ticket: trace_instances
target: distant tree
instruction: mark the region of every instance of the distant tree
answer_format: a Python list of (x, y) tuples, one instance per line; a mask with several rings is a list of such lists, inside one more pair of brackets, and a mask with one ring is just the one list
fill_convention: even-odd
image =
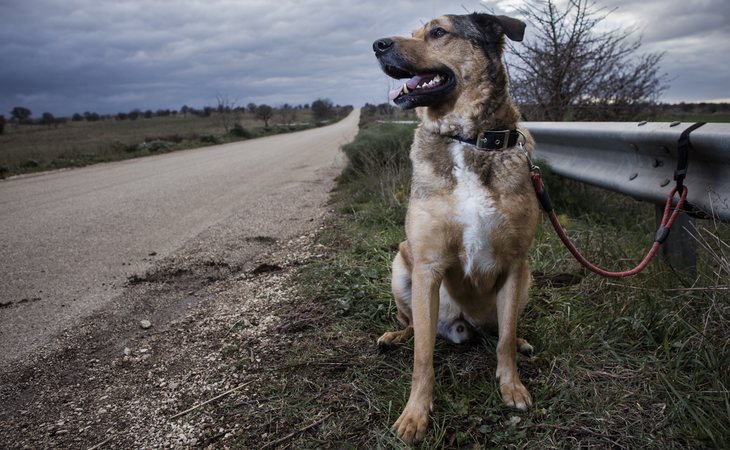
[(28, 120), (32, 115), (31, 111), (28, 108), (17, 106), (12, 109), (11, 114), (11, 119), (18, 123), (22, 123)]
[(221, 124), (224, 129), (226, 134), (229, 133), (233, 125), (238, 122), (238, 111), (235, 106), (237, 101), (236, 99), (232, 99), (226, 94), (217, 93), (216, 97), (218, 116)]
[(90, 122), (94, 122), (100, 120), (100, 116), (98, 113), (86, 111), (86, 112), (82, 113), (86, 121)]
[(123, 112), (118, 112), (115, 117), (116, 119), (121, 121), (126, 120), (129, 118), (128, 114)]
[(4, 129), (7, 122), (7, 121), (4, 115), (0, 114), (0, 134), (2, 134), (4, 133)]
[(50, 128), (55, 122), (55, 118), (53, 114), (49, 112), (42, 112), (41, 124), (48, 126)]
[(252, 114), (255, 114), (256, 112), (257, 106), (255, 103), (251, 102), (246, 105), (246, 107), (247, 111)]
[(297, 117), (297, 110), (290, 105), (286, 103), (280, 107), (278, 111), (282, 122), (284, 125), (288, 126), (295, 122)]
[(204, 107), (202, 111), (202, 115), (205, 117), (210, 117), (214, 109), (211, 107), (208, 106)]
[(512, 81), (510, 90), (529, 120), (604, 120), (633, 119), (648, 105), (654, 104), (660, 94), (666, 87), (666, 75), (659, 75), (659, 64), (663, 55), (659, 53), (637, 54), (641, 44), (640, 39), (631, 39), (633, 31), (624, 29), (601, 32), (598, 26), (611, 13), (596, 7), (592, 0), (569, 0), (564, 7), (558, 6), (555, 0), (548, 0), (538, 3), (527, 3), (518, 9), (524, 18), (534, 26), (532, 33), (534, 38), (520, 45), (510, 43), (511, 51), (516, 57), (510, 60), (508, 65)]
[(147, 119), (149, 119), (153, 117), (153, 113), (152, 111), (148, 109), (143, 113), (143, 117)]
[(190, 109), (187, 105), (183, 105), (180, 110), (180, 112), (185, 118)]
[(84, 120), (83, 119), (82, 115), (78, 113), (74, 113), (72, 116), (71, 120), (76, 122), (80, 121)]
[(89, 122), (93, 122), (97, 121), (101, 119), (101, 117), (98, 113), (87, 111), (86, 110), (83, 114), (84, 119)]
[(139, 117), (141, 113), (141, 112), (139, 109), (135, 108), (128, 113), (128, 118), (131, 120), (137, 120)]
[(321, 121), (325, 120), (329, 118), (333, 115), (333, 106), (332, 102), (328, 99), (318, 99), (313, 102), (311, 106), (312, 112), (316, 121)]
[(270, 105), (262, 104), (257, 106), (255, 113), (256, 118), (264, 121), (264, 126), (268, 128), (269, 126), (269, 121), (273, 115), (273, 109)]

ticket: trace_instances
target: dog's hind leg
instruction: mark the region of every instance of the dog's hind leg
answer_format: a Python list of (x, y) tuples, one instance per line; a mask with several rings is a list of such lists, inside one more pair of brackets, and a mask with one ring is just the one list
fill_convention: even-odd
[(392, 290), (397, 308), (397, 317), (399, 321), (404, 327), (403, 329), (384, 333), (377, 341), (379, 348), (386, 349), (398, 344), (405, 342), (413, 336), (412, 315), (412, 289), (411, 260), (407, 242), (405, 241), (400, 245), (400, 249), (393, 262), (392, 275)]
[[(517, 320), (522, 308), (526, 302), (529, 283), (529, 273), (527, 261), (518, 262), (509, 270), (505, 281), (497, 293), (497, 314), (499, 335), (497, 349), (497, 367), (496, 376), (499, 380), (502, 399), (505, 404), (521, 410), (527, 409), (532, 403), (530, 395), (520, 379), (516, 363), (517, 339), (516, 334)], [(522, 340), (520, 347), (527, 341)]]

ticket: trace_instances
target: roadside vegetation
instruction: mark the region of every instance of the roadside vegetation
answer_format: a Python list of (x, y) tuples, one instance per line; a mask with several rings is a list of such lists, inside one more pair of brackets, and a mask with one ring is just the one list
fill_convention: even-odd
[[(542, 221), (530, 256), (535, 281), (518, 331), (536, 347), (535, 356), (519, 358), (519, 371), (534, 400), (534, 408), (523, 413), (503, 406), (494, 376), (496, 336), (484, 335), (471, 345), (453, 346), (438, 340), (435, 356), (437, 382), (429, 432), (421, 448), (729, 448), (730, 380), (729, 323), (730, 317), (730, 226), (698, 221), (699, 267), (697, 278), (688, 278), (655, 260), (643, 274), (627, 280), (607, 280), (584, 272), (563, 247), (546, 220)], [(270, 400), (267, 408), (248, 407), (249, 434), (238, 441), (241, 446), (254, 445), (260, 436), (288, 435), (284, 442), (292, 448), (398, 448), (403, 446), (389, 430), (407, 400), (411, 380), (412, 342), (381, 355), (374, 342), (385, 331), (398, 327), (389, 282), (390, 264), (399, 243), (404, 237), (403, 222), (407, 205), (410, 168), (407, 154), (415, 125), (380, 123), (363, 113), (360, 134), (343, 149), (351, 161), (339, 179), (333, 205), (337, 212), (317, 239), (321, 259), (304, 267), (299, 277), (301, 294), (286, 332), (297, 336), (266, 356), (269, 390), (261, 395)], [(638, 261), (652, 241), (654, 232), (654, 207), (619, 195), (547, 175), (556, 208), (578, 246), (601, 264), (619, 269)]]
[(286, 104), (276, 108), (266, 105), (251, 105), (236, 107), (224, 97), (218, 99), (218, 106), (195, 109), (184, 105), (179, 111), (161, 110), (156, 112), (135, 110), (110, 116), (102, 116), (96, 113), (75, 114), (70, 118), (57, 118), (45, 112), (40, 119), (35, 120), (28, 109), (20, 107), (13, 108), (10, 120), (0, 120), (4, 125), (0, 135), (0, 178), (15, 175), (52, 169), (83, 166), (96, 163), (120, 160), (248, 139), (318, 127), (343, 118), (353, 109), (349, 106), (334, 105), (329, 100), (319, 99), (311, 104), (294, 106)]

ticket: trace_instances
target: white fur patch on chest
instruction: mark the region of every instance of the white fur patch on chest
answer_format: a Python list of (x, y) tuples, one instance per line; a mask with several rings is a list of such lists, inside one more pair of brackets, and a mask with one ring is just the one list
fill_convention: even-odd
[(454, 164), (453, 173), (456, 183), (453, 193), (455, 199), (453, 219), (464, 229), (462, 236), (465, 256), (462, 260), (464, 274), (470, 274), (474, 272), (483, 273), (490, 270), (494, 263), (494, 256), (490, 238), (495, 229), (502, 224), (504, 217), (497, 208), (494, 200), (487, 189), (483, 185), (478, 174), (472, 169), (466, 166), (464, 159), (464, 152), (473, 150), (466, 144), (455, 142), (449, 148)]

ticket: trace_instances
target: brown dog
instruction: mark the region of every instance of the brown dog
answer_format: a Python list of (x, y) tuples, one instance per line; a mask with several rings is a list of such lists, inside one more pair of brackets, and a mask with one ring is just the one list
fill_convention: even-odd
[(413, 164), (412, 190), (406, 222), (407, 240), (402, 243), (393, 264), (393, 290), (398, 307), (398, 317), (406, 329), (384, 334), (379, 340), (379, 345), (391, 345), (415, 336), (413, 381), (408, 402), (394, 426), (398, 436), (406, 442), (420, 441), (425, 436), (434, 382), (433, 353), (437, 333), (457, 342), (449, 333), (451, 324), (469, 324), (475, 327), (494, 327), (498, 332), (496, 373), (504, 403), (523, 410), (531, 405), (531, 397), (518, 376), (515, 351), (531, 351), (530, 345), (516, 336), (517, 320), (526, 303), (530, 278), (527, 257), (537, 226), (539, 211), (528, 170), (533, 143), (527, 131), (518, 129), (519, 113), (508, 95), (506, 72), (502, 62), (504, 36), (516, 41), (522, 40), (525, 24), (513, 18), (476, 13), (462, 16), (443, 16), (431, 21), (408, 37), (379, 38), (372, 46), (384, 72), (395, 79), (408, 78), (405, 84), (391, 91), (390, 98), (402, 108), (416, 108), (422, 123), (416, 131), (410, 156)]

